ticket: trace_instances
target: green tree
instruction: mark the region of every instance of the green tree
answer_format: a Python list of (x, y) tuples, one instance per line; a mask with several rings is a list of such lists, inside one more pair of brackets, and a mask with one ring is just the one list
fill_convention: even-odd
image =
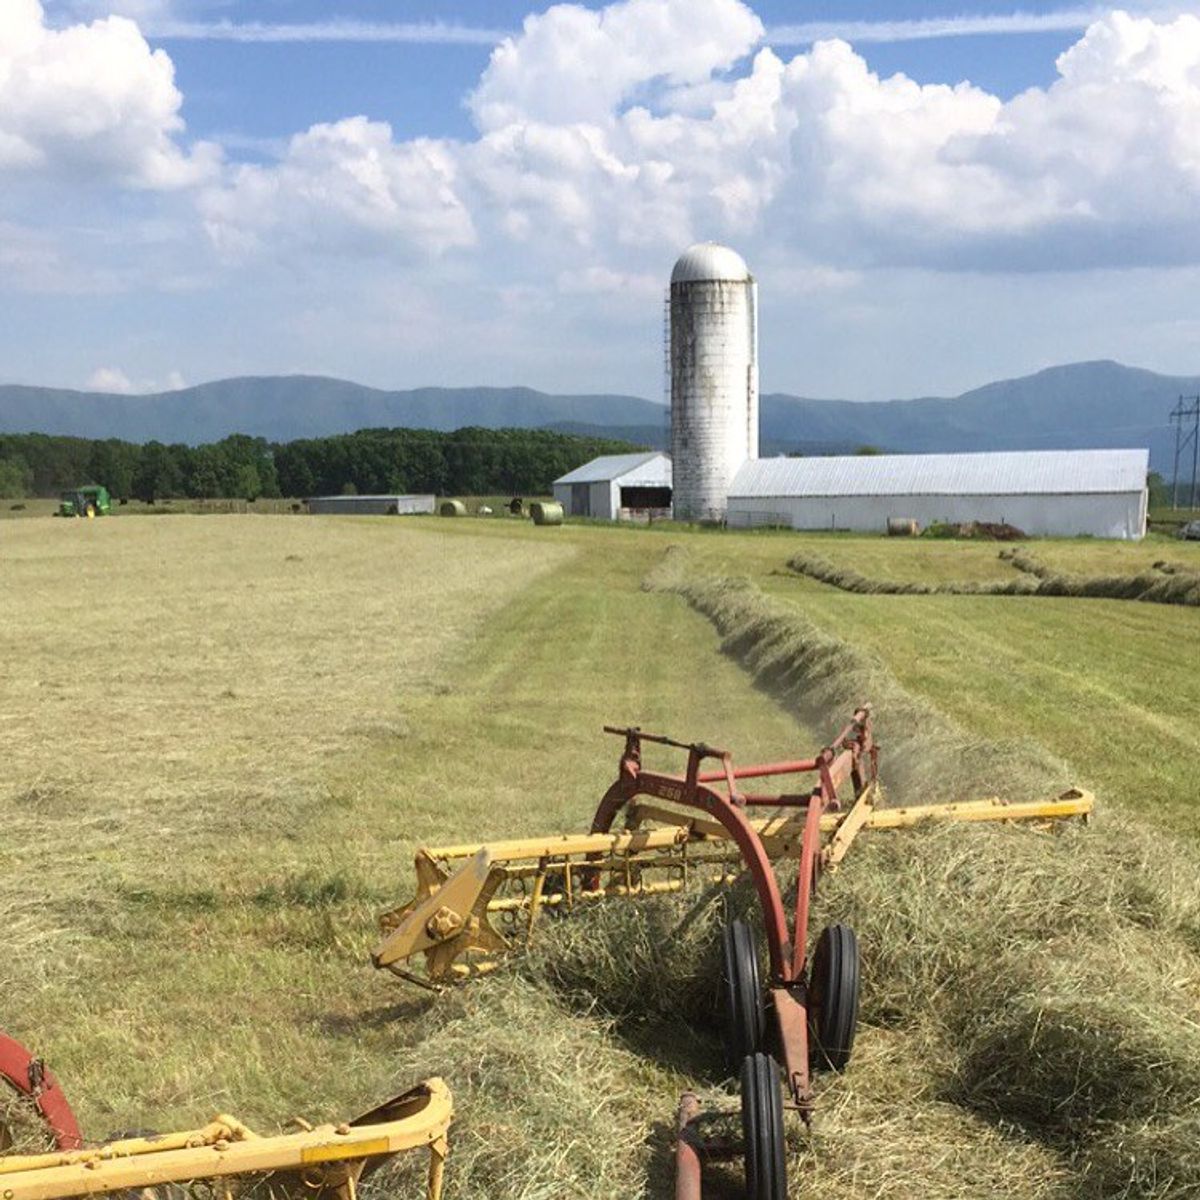
[(20, 458), (13, 457), (0, 459), (0, 499), (22, 499), (29, 495), (33, 485), (33, 473), (27, 464)]

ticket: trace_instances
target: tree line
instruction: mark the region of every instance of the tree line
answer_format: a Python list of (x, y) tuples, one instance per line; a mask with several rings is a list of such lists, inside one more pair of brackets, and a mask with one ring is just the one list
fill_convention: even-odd
[(636, 448), (620, 440), (570, 435), (536, 429), (489, 429), (470, 427), (449, 432), (415, 429), (367, 429), (348, 434), (278, 443), (241, 434), (199, 446), (152, 441), (141, 444), (112, 439), (97, 440), (42, 434), (0, 434), (0, 498), (52, 497), (64, 490), (87, 484), (104, 485), (115, 498), (148, 501), (181, 498), (265, 498), (358, 493), (432, 493), (437, 495), (546, 494), (554, 479), (599, 455), (628, 452)]

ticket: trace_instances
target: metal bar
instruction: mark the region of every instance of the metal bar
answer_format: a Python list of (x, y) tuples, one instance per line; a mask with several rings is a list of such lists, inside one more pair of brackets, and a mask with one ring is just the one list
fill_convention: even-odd
[(788, 982), (803, 979), (806, 953), (809, 908), (820, 852), (820, 823), (822, 804), (820, 797), (815, 795), (811, 798), (804, 830), (797, 876), (797, 892), (795, 926), (790, 975), (775, 977)]
[[(799, 760), (760, 764), (733, 768), (732, 773), (735, 779), (755, 778), (815, 771), (817, 763), (815, 759)], [(700, 772), (697, 780), (702, 783), (721, 782), (725, 777), (725, 771)]]
[[(808, 1026), (806, 1000), (802, 987), (795, 985), (791, 987), (777, 987), (769, 989), (782, 1057), (786, 1084), (804, 1119), (808, 1122), (811, 1103), (809, 1069)], [(801, 992), (798, 1000), (794, 991)]]
[[(723, 825), (718, 821), (637, 801), (631, 807), (643, 818), (676, 823), (665, 828), (643, 829), (613, 834), (561, 835), (486, 843), (493, 863), (560, 855), (617, 854), (672, 848), (695, 836), (727, 836)], [(865, 826), (870, 829), (888, 829), (911, 825), (924, 820), (1002, 820), (1051, 819), (1087, 815), (1094, 807), (1094, 795), (1081, 789), (1073, 789), (1058, 799), (1007, 804), (996, 798), (945, 804), (873, 809)], [(475, 857), (484, 842), (426, 849), (423, 853), (436, 861)], [(787, 836), (792, 816), (748, 820), (750, 826), (763, 838)], [(837, 814), (822, 816), (821, 827), (824, 832), (834, 832), (845, 817)], [(763, 806), (770, 802), (752, 794), (744, 796), (748, 804)]]
[(116, 1191), (279, 1170), (311, 1170), (330, 1163), (351, 1163), (420, 1147), (444, 1145), (453, 1110), (449, 1091), (440, 1079), (431, 1079), (411, 1094), (417, 1108), (401, 1119), (365, 1125), (324, 1125), (312, 1130), (275, 1137), (220, 1138), (209, 1144), (166, 1149), (139, 1148), (150, 1139), (133, 1139), (118, 1144), (131, 1152), (105, 1153), (108, 1148), (64, 1154), (57, 1164), (27, 1166), (21, 1157), (5, 1158), (4, 1200), (61, 1200)]
[(822, 867), (831, 871), (836, 869), (858, 833), (870, 818), (873, 812), (877, 794), (877, 785), (871, 782), (865, 788), (849, 812), (841, 819), (828, 844), (822, 852), (821, 857)]
[(698, 1098), (694, 1093), (686, 1092), (681, 1096), (677, 1119), (676, 1160), (675, 1183), (675, 1200), (701, 1200), (702, 1190), (702, 1168), (699, 1139), (690, 1124), (700, 1115), (700, 1106)]

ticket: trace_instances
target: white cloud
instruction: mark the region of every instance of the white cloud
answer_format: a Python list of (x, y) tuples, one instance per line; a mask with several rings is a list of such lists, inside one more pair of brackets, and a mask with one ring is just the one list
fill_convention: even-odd
[(149, 394), (179, 390), (186, 386), (182, 373), (177, 370), (170, 371), (163, 381), (147, 378), (133, 380), (120, 368), (109, 366), (98, 366), (90, 373), (85, 386), (86, 390), (110, 394), (133, 395)]
[(556, 278), (572, 258), (629, 279), (646, 272), (648, 252), (664, 259), (693, 237), (733, 238), (749, 252), (789, 247), (801, 265), (854, 269), (879, 264), (1030, 269), (1200, 259), (1200, 19), (1185, 15), (1166, 24), (1115, 12), (1096, 22), (1058, 62), (1059, 78), (1007, 102), (973, 85), (921, 85), (902, 75), (880, 78), (848, 43), (830, 39), (788, 60), (764, 47), (746, 68), (743, 57), (762, 36), (760, 20), (738, 0), (619, 0), (599, 12), (563, 4), (526, 19), (523, 33), (497, 47), (469, 103), (480, 130), (477, 139), (395, 141), (387, 125), (355, 117), (294, 136), (279, 163), (242, 166), (201, 201), (210, 235), (225, 252), (237, 254), (268, 245), (435, 256), (471, 248), (505, 271)]
[(547, 121), (555, 124), (608, 119), (621, 104), (656, 79), (683, 85), (705, 82), (746, 55), (762, 37), (763, 25), (751, 10), (737, 0), (689, 0), (688, 4), (658, 0), (623, 0), (596, 12), (569, 3), (526, 17), (522, 34), (505, 39), (496, 49), (469, 104), (481, 128), (490, 131), (521, 121)]
[(386, 246), (402, 254), (439, 254), (450, 248), (471, 245), (475, 238), (471, 217), (455, 190), (457, 162), (449, 146), (427, 138), (397, 143), (388, 124), (355, 117), (332, 124), (319, 124), (292, 138), (281, 161), (269, 166), (246, 164), (236, 168), (226, 186), (208, 190), (200, 201), (205, 224), (214, 243), (230, 257), (239, 257), (270, 241), (281, 247), (333, 252), (374, 251)]
[(106, 366), (99, 366), (92, 372), (87, 381), (86, 386), (87, 390), (113, 394), (132, 394), (137, 390), (128, 376), (118, 368)]
[(134, 22), (118, 15), (57, 30), (48, 27), (39, 0), (4, 0), (0, 7), (0, 169), (10, 172), (63, 174), (143, 188), (164, 189), (194, 184), (211, 174), (219, 157), (216, 147), (202, 142), (186, 153), (175, 140), (184, 128), (179, 112), (182, 98), (174, 83), (173, 64), (164, 52), (151, 50)]

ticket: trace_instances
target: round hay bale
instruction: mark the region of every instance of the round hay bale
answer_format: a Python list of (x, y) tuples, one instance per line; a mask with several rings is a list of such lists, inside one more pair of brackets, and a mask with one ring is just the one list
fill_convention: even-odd
[(917, 521), (911, 518), (889, 517), (887, 521), (887, 536), (916, 536), (919, 532), (919, 526)]
[(439, 507), (439, 515), (443, 517), (459, 517), (467, 515), (467, 510), (465, 504), (458, 500), (443, 500)]
[(563, 525), (564, 511), (562, 505), (555, 502), (534, 502), (530, 503), (530, 512), (535, 525)]

